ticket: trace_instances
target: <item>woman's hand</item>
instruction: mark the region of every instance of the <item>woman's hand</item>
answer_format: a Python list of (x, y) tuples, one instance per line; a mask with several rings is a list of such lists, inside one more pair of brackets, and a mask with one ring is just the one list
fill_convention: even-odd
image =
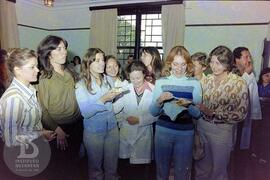
[(48, 141), (50, 141), (56, 138), (56, 133), (53, 131), (44, 129), (41, 131), (41, 135)]
[(160, 105), (162, 105), (163, 102), (167, 100), (169, 100), (173, 98), (173, 94), (169, 92), (163, 92), (157, 100), (157, 103)]
[(111, 101), (117, 96), (121, 94), (121, 91), (116, 91), (112, 89), (112, 90), (109, 91), (100, 98), (100, 100), (104, 103), (110, 101)]
[(201, 112), (207, 116), (212, 117), (213, 117), (214, 113), (214, 111), (209, 109), (203, 104), (202, 103), (197, 105), (196, 105), (200, 110)]
[(130, 125), (134, 125), (139, 124), (139, 118), (134, 116), (129, 116), (127, 119), (127, 120)]
[(59, 149), (64, 150), (68, 147), (68, 143), (66, 138), (70, 136), (68, 135), (63, 131), (61, 127), (58, 126), (55, 131), (56, 135), (57, 133), (56, 139), (57, 137), (57, 148), (61, 148)]

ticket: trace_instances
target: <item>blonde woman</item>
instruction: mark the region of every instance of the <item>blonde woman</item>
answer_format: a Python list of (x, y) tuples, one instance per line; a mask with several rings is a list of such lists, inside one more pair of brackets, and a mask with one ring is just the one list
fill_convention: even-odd
[(11, 147), (18, 146), (22, 143), (26, 143), (37, 139), (40, 135), (44, 135), (48, 139), (50, 140), (54, 138), (54, 135), (53, 131), (48, 131), (43, 129), (41, 122), (41, 117), (42, 113), (41, 108), (37, 100), (36, 93), (36, 89), (29, 83), (37, 81), (37, 75), (39, 71), (37, 67), (37, 56), (33, 50), (25, 49), (13, 49), (8, 53), (7, 62), (7, 66), (10, 73), (13, 77), (13, 79), (10, 85), (3, 95), (0, 100), (0, 106), (1, 128), (3, 132), (2, 137), (6, 146)]

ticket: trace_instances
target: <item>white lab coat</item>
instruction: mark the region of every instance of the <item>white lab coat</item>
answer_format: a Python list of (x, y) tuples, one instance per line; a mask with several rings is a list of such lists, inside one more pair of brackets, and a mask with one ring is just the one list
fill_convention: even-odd
[[(152, 158), (153, 144), (153, 132), (152, 123), (158, 119), (152, 116), (149, 111), (149, 108), (152, 101), (152, 91), (147, 89), (145, 90), (140, 102), (138, 106), (137, 100), (134, 88), (132, 84), (128, 85), (129, 92), (122, 97), (117, 100), (114, 104), (114, 109), (116, 113), (122, 117), (120, 119), (118, 116), (120, 131), (120, 137), (119, 158), (129, 158), (131, 164), (141, 164), (150, 163)], [(130, 116), (134, 116), (139, 118), (139, 124), (134, 125), (130, 125), (126, 120)], [(149, 85), (152, 90), (154, 86), (151, 84)]]
[(246, 82), (248, 86), (249, 94), (249, 101), (250, 99), (249, 107), (249, 111), (245, 119), (242, 131), (241, 139), (240, 144), (240, 149), (248, 149), (250, 145), (251, 133), (252, 120), (258, 120), (262, 119), (261, 105), (260, 104), (258, 92), (258, 88), (257, 83), (255, 78), (254, 73), (249, 74), (245, 73), (242, 76), (242, 77)]

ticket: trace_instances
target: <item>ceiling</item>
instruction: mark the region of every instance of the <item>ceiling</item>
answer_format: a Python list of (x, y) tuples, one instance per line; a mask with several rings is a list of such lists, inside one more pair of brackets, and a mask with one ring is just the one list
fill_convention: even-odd
[[(84, 5), (94, 6), (103, 5), (108, 5), (121, 4), (125, 3), (126, 4), (130, 3), (147, 2), (154, 2), (158, 0), (54, 0), (54, 7), (68, 7)], [(21, 0), (19, 1), (24, 1), (31, 4), (36, 5), (43, 6), (43, 0)]]

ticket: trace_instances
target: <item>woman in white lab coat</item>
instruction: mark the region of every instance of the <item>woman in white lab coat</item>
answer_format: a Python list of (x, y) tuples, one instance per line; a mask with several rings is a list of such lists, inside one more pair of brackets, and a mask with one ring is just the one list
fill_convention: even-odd
[(133, 61), (127, 68), (127, 72), (129, 76), (131, 82), (128, 86), (128, 91), (123, 92), (123, 97), (119, 98), (114, 104), (114, 109), (116, 113), (120, 113), (122, 117), (119, 123), (120, 131), (120, 142), (119, 157), (122, 159), (129, 159), (130, 164), (146, 164), (151, 163), (152, 156), (153, 142), (153, 132), (152, 123), (157, 119), (150, 114), (149, 109), (152, 99), (152, 91), (154, 86), (145, 80), (145, 74), (147, 70), (145, 65), (139, 61)]

